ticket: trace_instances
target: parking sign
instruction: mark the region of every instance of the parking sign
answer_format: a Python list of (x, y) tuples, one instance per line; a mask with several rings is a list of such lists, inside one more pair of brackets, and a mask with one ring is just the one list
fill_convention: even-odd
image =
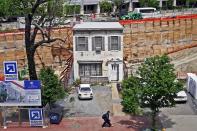
[(15, 61), (4, 61), (4, 71), (5, 81), (9, 81), (18, 80), (18, 75), (17, 62)]
[(30, 125), (33, 126), (43, 126), (43, 118), (42, 109), (38, 108), (39, 109), (29, 109), (29, 115)]

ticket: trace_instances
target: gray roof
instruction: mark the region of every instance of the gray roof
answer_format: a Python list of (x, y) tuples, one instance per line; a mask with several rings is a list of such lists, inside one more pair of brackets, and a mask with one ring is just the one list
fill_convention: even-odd
[(80, 24), (76, 24), (73, 28), (73, 30), (123, 30), (123, 26), (118, 22), (84, 22)]

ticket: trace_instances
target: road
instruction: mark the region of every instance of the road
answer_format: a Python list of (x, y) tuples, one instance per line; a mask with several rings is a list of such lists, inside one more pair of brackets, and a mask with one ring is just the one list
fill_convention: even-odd
[(171, 108), (165, 108), (161, 109), (160, 118), (164, 128), (166, 128), (167, 131), (195, 131), (197, 128), (197, 113), (196, 109), (197, 109), (195, 105), (193, 104), (192, 99), (193, 99), (188, 93), (188, 102), (186, 103), (177, 104), (175, 107)]
[[(60, 104), (64, 106), (65, 113), (65, 117), (72, 117), (70, 116), (79, 117), (97, 116), (102, 116), (102, 114), (106, 112), (108, 110), (112, 111), (112, 102), (111, 93), (111, 89), (110, 87), (102, 86), (94, 86), (96, 87), (92, 87), (93, 91), (93, 97), (95, 97), (91, 100), (80, 100), (79, 101), (76, 90), (73, 94), (71, 94)], [(69, 101), (72, 99), (74, 101)]]

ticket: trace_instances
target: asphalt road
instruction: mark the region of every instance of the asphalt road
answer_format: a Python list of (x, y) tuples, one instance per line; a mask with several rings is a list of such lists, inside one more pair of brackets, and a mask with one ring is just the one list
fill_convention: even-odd
[(160, 119), (164, 128), (166, 128), (167, 131), (195, 131), (197, 128), (197, 110), (197, 106), (193, 104), (193, 98), (188, 93), (188, 101), (185, 103), (176, 104), (176, 106), (172, 108), (162, 108), (161, 111), (160, 115)]
[(111, 89), (110, 87), (102, 86), (94, 86), (96, 87), (92, 87), (93, 91), (93, 99), (91, 100), (80, 100), (79, 101), (76, 90), (73, 94), (68, 95), (70, 96), (66, 98), (65, 99), (64, 101), (60, 103), (63, 107), (64, 106), (65, 113), (65, 117), (79, 117), (96, 116), (100, 116), (108, 110), (112, 110), (112, 106)]
[(175, 107), (169, 108), (162, 108), (161, 110), (163, 114), (170, 115), (196, 115), (197, 112), (195, 111), (196, 109), (197, 108), (193, 105), (192, 100), (193, 99), (190, 94), (187, 94), (188, 98), (188, 101), (185, 103), (177, 103)]

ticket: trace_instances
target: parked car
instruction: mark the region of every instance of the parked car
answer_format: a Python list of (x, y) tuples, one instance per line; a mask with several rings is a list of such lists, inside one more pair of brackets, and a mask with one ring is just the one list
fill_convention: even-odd
[(181, 91), (176, 94), (177, 96), (174, 98), (175, 102), (187, 102), (187, 95), (185, 91)]
[(78, 94), (78, 98), (81, 99), (93, 99), (93, 92), (91, 86), (90, 88), (90, 84), (80, 84), (78, 88), (78, 92), (77, 90)]

